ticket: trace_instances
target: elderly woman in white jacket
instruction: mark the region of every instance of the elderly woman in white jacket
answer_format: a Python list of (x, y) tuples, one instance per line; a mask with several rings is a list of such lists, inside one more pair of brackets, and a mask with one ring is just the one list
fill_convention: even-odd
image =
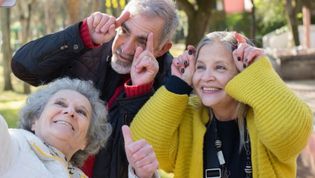
[[(82, 178), (87, 176), (78, 168), (82, 164), (89, 154), (95, 154), (106, 142), (111, 132), (111, 127), (106, 118), (107, 114), (104, 104), (99, 98), (99, 93), (93, 86), (91, 82), (75, 79), (63, 78), (55, 81), (43, 88), (28, 97), (26, 104), (21, 111), (20, 124), (20, 129), (9, 129), (4, 119), (0, 116), (0, 177), (9, 178), (17, 178), (21, 177), (26, 178), (70, 178)], [(154, 175), (155, 169), (149, 169), (149, 172), (141, 168), (130, 169), (129, 177), (138, 177), (133, 173), (137, 173), (141, 177), (145, 177), (148, 175)], [(145, 141), (144, 146), (145, 150), (137, 149), (137, 155), (146, 155), (152, 152), (154, 157), (150, 157), (149, 163), (157, 162), (155, 155), (151, 147)], [(142, 161), (128, 153), (127, 158), (133, 163)]]

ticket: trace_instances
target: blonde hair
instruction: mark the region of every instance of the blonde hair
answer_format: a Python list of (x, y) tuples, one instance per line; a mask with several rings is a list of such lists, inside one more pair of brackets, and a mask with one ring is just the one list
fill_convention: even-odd
[[(235, 37), (235, 32), (220, 31), (216, 31), (208, 34), (199, 42), (196, 51), (196, 59), (198, 58), (201, 48), (205, 46), (206, 45), (211, 44), (214, 42), (219, 42), (223, 44), (227, 49), (231, 51), (232, 54), (233, 50), (237, 48), (237, 41)], [(245, 143), (245, 137), (244, 132), (246, 128), (245, 127), (245, 121), (248, 109), (248, 106), (243, 103), (238, 102), (236, 110), (237, 112), (237, 121), (239, 130), (240, 138), (240, 145), (239, 150), (240, 152), (242, 148)], [(209, 113), (210, 121), (212, 120), (214, 116), (213, 111), (209, 108)], [(248, 39), (249, 38), (244, 37), (247, 43), (253, 46), (255, 45)]]

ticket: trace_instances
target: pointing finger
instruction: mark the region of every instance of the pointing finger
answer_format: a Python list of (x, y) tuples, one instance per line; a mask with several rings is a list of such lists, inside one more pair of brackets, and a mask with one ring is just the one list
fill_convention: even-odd
[(151, 31), (148, 35), (146, 46), (146, 50), (147, 50), (153, 54), (153, 48), (154, 50), (153, 45), (153, 34)]
[(134, 53), (134, 58), (138, 58), (141, 53), (142, 53), (143, 49), (141, 47), (137, 47), (136, 50), (135, 55)]
[(133, 143), (133, 142), (130, 129), (127, 125), (123, 125), (125, 126), (122, 126), (122, 131), (124, 139), (125, 145), (129, 145), (129, 144)]
[(120, 27), (122, 24), (123, 23), (128, 20), (130, 16), (130, 12), (128, 11), (124, 11), (116, 20), (115, 24), (116, 28)]

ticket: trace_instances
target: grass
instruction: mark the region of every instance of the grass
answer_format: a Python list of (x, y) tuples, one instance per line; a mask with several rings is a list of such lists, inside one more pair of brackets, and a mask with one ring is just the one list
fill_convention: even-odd
[(13, 128), (16, 127), (18, 118), (18, 114), (21, 107), (24, 103), (25, 101), (26, 95), (17, 93), (12, 91), (0, 91), (0, 114), (4, 117), (7, 122), (9, 127)]
[(3, 73), (2, 60), (2, 53), (0, 53), (0, 114), (4, 117), (7, 122), (9, 127), (14, 129), (17, 125), (19, 114), (20, 109), (25, 102), (25, 100), (27, 96), (23, 94), (22, 93), (23, 82), (15, 77), (13, 74), (11, 75), (12, 83), (13, 87), (15, 91), (3, 91), (4, 85)]

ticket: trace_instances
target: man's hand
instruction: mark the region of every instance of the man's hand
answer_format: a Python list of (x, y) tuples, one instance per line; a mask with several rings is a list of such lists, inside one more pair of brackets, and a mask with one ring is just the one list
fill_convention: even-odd
[(128, 11), (124, 11), (120, 16), (121, 17), (116, 18), (113, 16), (98, 12), (96, 12), (90, 15), (87, 19), (87, 23), (91, 39), (92, 39), (93, 43), (98, 44), (102, 44), (107, 42), (111, 40), (115, 35), (116, 34), (115, 29), (121, 26), (122, 22), (123, 23), (130, 18), (130, 14)]
[(134, 142), (131, 136), (131, 132), (129, 127), (125, 125), (122, 128), (123, 135), (125, 144), (125, 150), (128, 161), (135, 171), (136, 175), (140, 178), (152, 178), (155, 172), (158, 168), (158, 162), (155, 154), (151, 145), (148, 144), (144, 139)]
[(159, 69), (159, 65), (156, 59), (153, 54), (154, 54), (153, 39), (153, 34), (152, 32), (148, 34), (146, 45), (146, 47), (144, 51), (141, 47), (137, 47), (136, 50), (131, 68), (131, 72), (130, 73), (131, 77), (132, 85), (140, 85), (147, 84), (154, 81), (154, 79)]

